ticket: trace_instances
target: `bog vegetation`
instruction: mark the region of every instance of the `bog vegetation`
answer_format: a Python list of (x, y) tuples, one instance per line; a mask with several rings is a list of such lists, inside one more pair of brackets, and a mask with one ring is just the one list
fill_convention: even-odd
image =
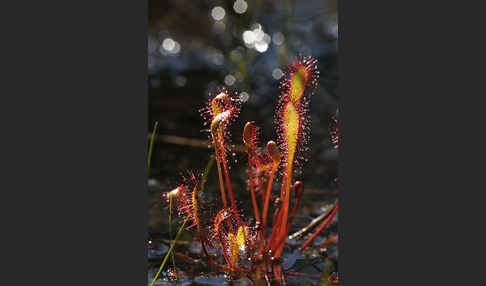
[[(208, 173), (208, 168), (201, 176), (191, 172), (182, 178), (179, 185), (173, 190), (163, 194), (171, 215), (174, 209), (184, 221), (151, 284), (153, 285), (170, 257), (175, 268), (173, 253), (175, 242), (183, 230), (194, 230), (200, 243), (203, 255), (212, 266), (226, 272), (229, 278), (245, 275), (256, 285), (285, 284), (285, 274), (282, 268), (282, 254), (297, 210), (304, 191), (304, 183), (294, 179), (294, 174), (302, 165), (310, 132), (310, 125), (308, 111), (311, 98), (319, 77), (316, 60), (311, 57), (297, 57), (287, 69), (279, 88), (278, 103), (274, 118), (277, 131), (276, 140), (262, 144), (259, 139), (260, 128), (253, 122), (247, 122), (240, 135), (247, 152), (249, 201), (251, 200), (253, 218), (245, 217), (234, 198), (228, 157), (233, 153), (230, 132), (232, 123), (237, 119), (241, 108), (241, 102), (223, 87), (214, 94), (200, 111), (209, 129), (209, 138), (213, 148), (219, 183), (219, 190), (210, 190), (204, 188)], [(314, 233), (300, 246), (301, 250), (309, 246), (319, 233), (323, 231), (335, 217), (338, 210), (337, 201), (320, 220), (321, 224)], [(331, 140), (337, 148), (339, 138), (338, 121), (334, 119), (331, 129)], [(205, 192), (219, 192), (218, 202), (207, 202), (201, 195)], [(327, 277), (327, 285), (337, 285), (338, 281), (336, 273)], [(280, 178), (279, 193), (272, 193), (276, 176)], [(337, 243), (337, 237), (331, 237), (326, 243)], [(221, 206), (217, 210), (212, 206)]]

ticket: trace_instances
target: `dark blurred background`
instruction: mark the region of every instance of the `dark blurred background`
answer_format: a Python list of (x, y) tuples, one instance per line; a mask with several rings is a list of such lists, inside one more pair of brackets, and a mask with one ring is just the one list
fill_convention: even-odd
[[(243, 103), (239, 120), (232, 126), (233, 144), (241, 144), (241, 130), (245, 123), (252, 120), (262, 129), (262, 143), (276, 138), (273, 116), (279, 93), (278, 84), (286, 65), (293, 61), (296, 55), (312, 56), (318, 59), (320, 74), (319, 85), (311, 99), (310, 107), (311, 121), (311, 139), (306, 157), (310, 160), (305, 163), (300, 178), (304, 183), (306, 190), (299, 213), (312, 215), (325, 203), (337, 197), (335, 182), (337, 175), (337, 152), (332, 148), (328, 133), (328, 127), (331, 117), (336, 114), (339, 97), (336, 93), (337, 79), (337, 1), (319, 0), (264, 0), (211, 1), (177, 0), (149, 0), (148, 64), (149, 130), (153, 128), (155, 121), (159, 122), (158, 135), (155, 142), (149, 179), (149, 231), (150, 235), (166, 233), (167, 211), (160, 197), (161, 192), (169, 190), (180, 182), (181, 174), (189, 170), (199, 172), (203, 170), (213, 150), (208, 148), (207, 132), (199, 113), (210, 93), (216, 93), (219, 86), (225, 86), (240, 97)], [(235, 197), (239, 202), (248, 201), (246, 186), (246, 153), (235, 152), (231, 165), (231, 178), (234, 185)], [(208, 180), (207, 190), (217, 189), (217, 176), (214, 168)]]

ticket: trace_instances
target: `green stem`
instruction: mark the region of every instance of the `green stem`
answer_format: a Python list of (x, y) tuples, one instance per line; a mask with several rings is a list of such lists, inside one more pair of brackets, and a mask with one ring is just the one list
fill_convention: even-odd
[[(172, 194), (169, 194), (169, 239), (172, 240)], [(178, 283), (178, 276), (176, 268), (175, 260), (174, 256), (174, 252), (172, 252), (171, 255), (172, 262), (176, 277), (176, 283)]]
[(151, 174), (150, 173), (151, 161), (153, 148), (153, 144), (155, 139), (156, 131), (157, 133), (158, 122), (156, 121), (154, 125), (154, 126), (151, 138), (148, 152), (147, 165), (147, 175)]
[(188, 217), (186, 217), (183, 223), (179, 229), (174, 240), (173, 240), (169, 249), (163, 260), (161, 265), (150, 286), (153, 286), (158, 278), (170, 255), (171, 252), (172, 254), (173, 249), (175, 246), (176, 242), (179, 238), (188, 220)]
[[(158, 278), (170, 254), (171, 256), (171, 253), (173, 258), (173, 249), (183, 230), (186, 224), (189, 219), (187, 216), (179, 229), (174, 240), (173, 240), (169, 249), (163, 260), (161, 265), (159, 269), (150, 286), (153, 286)], [(207, 180), (208, 175), (214, 162), (214, 157), (211, 157), (211, 158), (207, 164), (202, 178), (200, 191), (202, 192), (204, 188), (204, 186)], [(171, 236), (171, 231), (172, 227), (171, 223), (172, 203), (172, 197), (170, 194), (169, 196), (170, 211), (169, 216), (169, 223), (170, 227), (169, 232), (170, 238)], [(175, 269), (175, 265), (174, 263), (174, 267)]]
[(200, 192), (203, 192), (205, 184), (207, 180), (208, 175), (214, 163), (215, 159), (215, 157), (213, 156), (211, 156), (210, 159), (207, 164), (204, 171), (201, 182)]

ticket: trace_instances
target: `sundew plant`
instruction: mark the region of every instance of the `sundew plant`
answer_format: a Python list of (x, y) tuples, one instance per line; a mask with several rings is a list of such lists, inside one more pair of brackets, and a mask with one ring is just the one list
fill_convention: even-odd
[[(210, 265), (226, 273), (229, 280), (245, 275), (255, 285), (286, 285), (286, 274), (282, 266), (282, 257), (292, 224), (304, 191), (304, 183), (295, 179), (296, 170), (301, 171), (310, 133), (309, 109), (311, 99), (319, 78), (316, 59), (309, 57), (298, 57), (287, 68), (279, 86), (280, 92), (275, 98), (277, 105), (274, 116), (274, 120), (277, 132), (274, 141), (260, 142), (260, 128), (252, 121), (246, 123), (243, 130), (239, 130), (241, 141), (246, 148), (248, 175), (248, 198), (253, 209), (251, 213), (253, 217), (245, 216), (234, 196), (232, 187), (230, 161), (234, 142), (230, 142), (232, 123), (237, 119), (242, 106), (240, 100), (223, 87), (219, 88), (200, 111), (209, 129), (209, 137), (216, 162), (219, 190), (204, 188), (205, 178), (189, 172), (175, 189), (163, 195), (171, 212), (175, 209), (184, 222), (178, 234), (184, 229), (194, 231), (201, 245), (201, 253)], [(337, 201), (322, 218), (322, 223), (312, 235), (300, 246), (300, 250), (309, 246), (316, 236), (326, 228), (337, 214), (338, 206)], [(334, 118), (331, 127), (331, 140), (337, 148), (339, 138), (338, 122)], [(323, 281), (329, 285), (338, 285), (337, 276), (335, 272)], [(203, 192), (217, 192), (218, 202), (209, 202)], [(173, 248), (172, 244), (159, 271), (153, 281), (153, 285)], [(272, 193), (276, 182), (280, 182), (279, 193)], [(337, 237), (331, 237), (325, 244), (337, 243)]]

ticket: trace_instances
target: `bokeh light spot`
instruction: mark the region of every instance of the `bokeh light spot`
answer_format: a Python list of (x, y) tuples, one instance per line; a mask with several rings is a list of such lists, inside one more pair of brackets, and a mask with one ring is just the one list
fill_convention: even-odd
[(275, 68), (272, 72), (272, 77), (277, 80), (281, 78), (283, 75), (283, 73), (281, 69), (279, 68)]
[(253, 31), (248, 30), (244, 32), (243, 33), (243, 39), (246, 45), (247, 44), (252, 44), (255, 40), (255, 36), (253, 32)]
[(178, 87), (182, 87), (186, 85), (187, 81), (187, 78), (183, 76), (177, 76), (176, 75), (175, 82)]
[(258, 52), (262, 53), (266, 51), (268, 48), (268, 44), (262, 41), (255, 43), (255, 48)]
[(236, 80), (236, 79), (233, 75), (229, 74), (225, 77), (224, 81), (226, 85), (230, 86), (234, 84)]
[(211, 12), (211, 15), (214, 20), (218, 21), (222, 20), (225, 16), (225, 12), (224, 8), (220, 7), (221, 6), (217, 6), (213, 8)]
[(244, 102), (248, 101), (249, 97), (249, 94), (246, 92), (244, 91), (240, 93), (240, 99), (243, 103)]
[(165, 38), (167, 39), (164, 39), (162, 43), (162, 47), (167, 51), (172, 51), (172, 48), (173, 50), (175, 46), (175, 42), (174, 40), (170, 38)]
[(223, 65), (224, 61), (224, 55), (220, 52), (214, 52), (212, 56), (212, 60), (214, 64), (219, 66), (222, 65)]
[(280, 32), (276, 32), (275, 34), (274, 32), (272, 39), (274, 44), (277, 45), (282, 45), (284, 41), (284, 35)]
[(236, 0), (234, 3), (233, 8), (236, 13), (241, 14), (245, 13), (248, 7), (248, 5), (246, 1), (242, 0)]

